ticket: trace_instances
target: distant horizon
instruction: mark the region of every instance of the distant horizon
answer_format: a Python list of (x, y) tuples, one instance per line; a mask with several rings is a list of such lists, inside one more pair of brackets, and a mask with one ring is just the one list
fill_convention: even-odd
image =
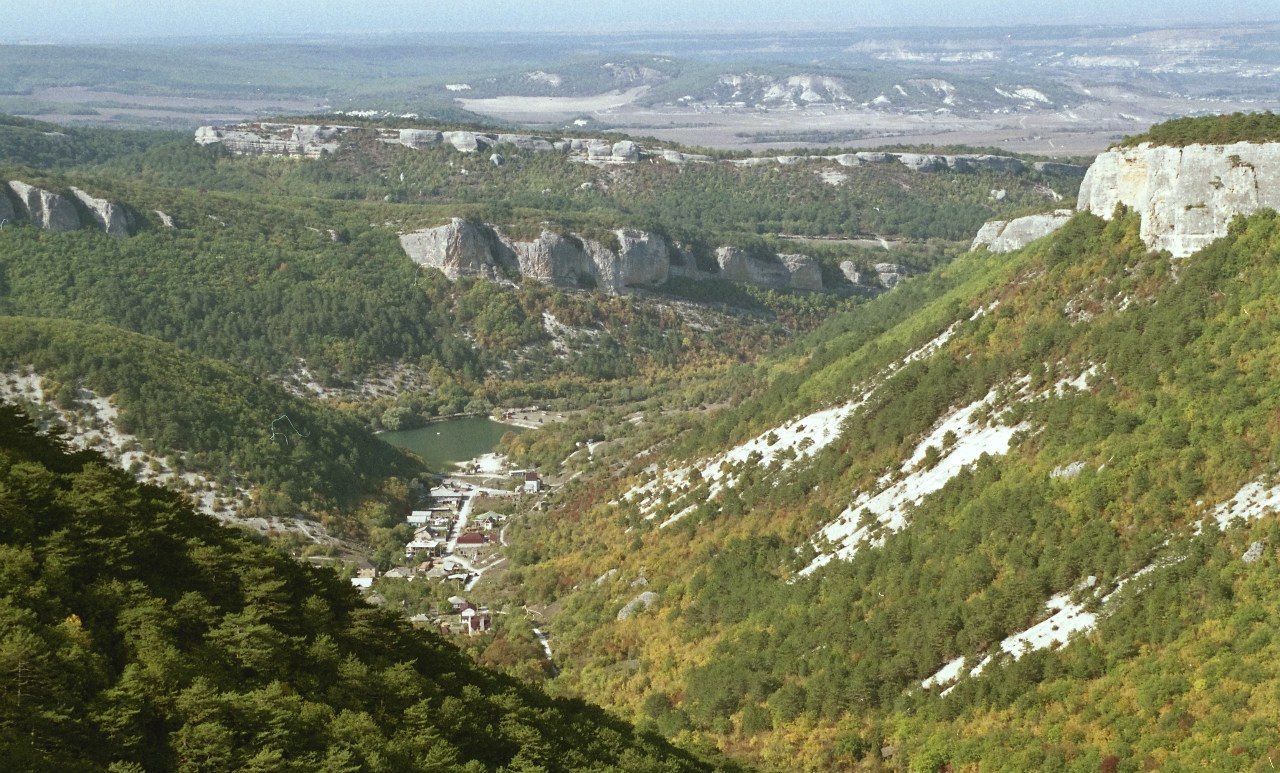
[(1280, 23), (1280, 10), (1267, 0), (1238, 0), (1214, 5), (1208, 19), (1203, 4), (1194, 0), (1160, 0), (1137, 7), (1100, 0), (1076, 0), (1069, 15), (1047, 0), (952, 0), (941, 13), (933, 0), (868, 0), (854, 9), (842, 0), (793, 0), (782, 14), (768, 7), (725, 0), (704, 0), (697, 4), (677, 4), (662, 0), (634, 0), (623, 7), (582, 6), (570, 0), (544, 0), (536, 6), (510, 0), (495, 0), (478, 9), (474, 3), (440, 0), (425, 6), (413, 0), (312, 0), (304, 14), (282, 0), (261, 0), (249, 7), (230, 0), (210, 0), (180, 9), (159, 0), (48, 0), (37, 14), (0, 10), (0, 45), (251, 41), (311, 38), (536, 34), (540, 35), (713, 34), (762, 34), (853, 33), (878, 29), (948, 29), (1099, 26), (1166, 27), (1202, 27)]

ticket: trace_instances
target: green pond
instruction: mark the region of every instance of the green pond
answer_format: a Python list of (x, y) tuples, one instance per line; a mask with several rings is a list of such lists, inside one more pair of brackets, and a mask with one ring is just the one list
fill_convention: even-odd
[(497, 422), (487, 417), (463, 417), (431, 423), (417, 429), (379, 433), (378, 437), (392, 445), (413, 451), (425, 459), (432, 470), (443, 472), (449, 472), (455, 463), (465, 461), (494, 451), (503, 435), (509, 432), (523, 432), (522, 428)]

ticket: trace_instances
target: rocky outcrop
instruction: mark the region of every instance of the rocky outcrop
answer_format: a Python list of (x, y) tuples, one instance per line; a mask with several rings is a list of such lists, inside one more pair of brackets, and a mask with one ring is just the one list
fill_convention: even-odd
[(782, 254), (778, 256), (790, 275), (790, 288), (799, 290), (818, 291), (823, 290), (823, 283), (821, 267), (818, 261), (808, 255), (798, 254)]
[(33, 225), (43, 230), (54, 231), (69, 231), (78, 229), (81, 225), (80, 218), (75, 206), (66, 198), (58, 194), (35, 187), (20, 181), (10, 181), (9, 186), (15, 195), (23, 215), (27, 217)]
[(1141, 215), (1141, 236), (1150, 249), (1167, 250), (1175, 257), (1186, 257), (1225, 235), (1232, 218), (1264, 208), (1280, 208), (1280, 143), (1241, 143), (1225, 145), (1153, 146), (1145, 142), (1137, 147), (1114, 149), (1101, 154), (1087, 172), (1080, 188), (1078, 208), (1110, 219), (1119, 204), (1128, 207)]
[(620, 163), (633, 163), (640, 160), (640, 150), (638, 145), (631, 141), (623, 140), (612, 145), (611, 152), (611, 160)]
[(615, 294), (621, 294), (631, 287), (656, 287), (666, 282), (671, 272), (671, 257), (666, 240), (659, 235), (635, 230), (618, 230), (613, 233), (619, 243), (617, 253), (596, 242), (588, 241), (586, 245), (595, 267), (597, 285), (599, 289)]
[(892, 289), (906, 276), (902, 267), (894, 263), (882, 262), (874, 265), (878, 280), (883, 287), (887, 289)]
[(350, 126), (302, 124), (252, 123), (229, 127), (204, 126), (196, 130), (195, 143), (203, 145), (219, 143), (236, 155), (296, 156), (315, 159), (326, 153), (336, 152), (340, 146), (339, 137), (358, 128)]
[(900, 153), (888, 155), (895, 156), (900, 163), (915, 171), (928, 172), (944, 170), (961, 171), (991, 171), (1013, 173), (1020, 173), (1026, 170), (1026, 163), (1014, 157), (990, 155), (945, 155)]
[(711, 157), (700, 154), (687, 154), (682, 152), (669, 149), (665, 149), (661, 151), (661, 157), (666, 161), (674, 164), (697, 163), (703, 163), (711, 161)]
[(507, 134), (500, 134), (495, 138), (498, 144), (510, 144), (521, 150), (533, 152), (549, 152), (555, 150), (553, 143), (545, 138), (529, 135)]
[(671, 268), (671, 257), (666, 240), (661, 235), (624, 228), (612, 233), (617, 246), (545, 229), (533, 242), (515, 242), (510, 245), (517, 256), (521, 274), (539, 281), (563, 287), (578, 288), (595, 288), (610, 294), (625, 294), (629, 289), (641, 287), (656, 287), (667, 281)]
[(1010, 220), (993, 220), (984, 224), (975, 237), (971, 245), (971, 250), (985, 245), (990, 252), (1005, 253), (1020, 249), (1028, 244), (1061, 228), (1074, 214), (1073, 210), (1066, 209), (1042, 214), (1031, 215)]
[(861, 283), (861, 276), (856, 265), (851, 261), (842, 261), (839, 265), (839, 269), (842, 275), (852, 284), (857, 285)]
[(383, 141), (389, 142), (393, 141), (406, 147), (417, 150), (436, 147), (444, 141), (442, 132), (431, 130), (407, 129), (401, 129), (392, 137), (382, 137)]
[(780, 259), (775, 255), (761, 255), (733, 246), (719, 247), (716, 253), (717, 261), (720, 267), (722, 278), (730, 281), (748, 283), (774, 289), (782, 289), (790, 287), (790, 273)]
[(720, 278), (730, 281), (746, 283), (773, 289), (823, 290), (823, 284), (820, 264), (810, 256), (796, 254), (774, 255), (759, 254), (731, 246), (724, 246), (715, 251), (720, 270)]
[(506, 269), (513, 269), (517, 266), (514, 254), (497, 236), (491, 228), (456, 218), (446, 225), (400, 235), (400, 243), (407, 255), (419, 265), (438, 269), (451, 280), (456, 281), (462, 277), (478, 277), (495, 279)]
[(125, 208), (120, 205), (107, 200), (94, 197), (79, 188), (72, 187), (72, 193), (88, 211), (91, 218), (100, 228), (110, 236), (119, 237), (128, 237), (132, 231), (132, 218)]
[(590, 140), (585, 143), (586, 160), (591, 161), (595, 161), (600, 162), (612, 160), (613, 150), (613, 145), (605, 140)]
[(531, 242), (517, 242), (513, 245), (517, 256), (520, 274), (537, 281), (562, 287), (590, 287), (596, 283), (595, 266), (582, 241), (576, 237), (544, 229), (539, 237)]
[(884, 152), (859, 152), (852, 155), (860, 163), (890, 163), (896, 159), (896, 155)]
[(467, 131), (450, 131), (442, 133), (443, 140), (459, 152), (472, 153), (487, 149), (495, 144), (496, 138), (489, 135)]
[(651, 591), (644, 591), (636, 596), (619, 610), (616, 620), (621, 621), (625, 621), (641, 611), (647, 610), (655, 604), (659, 598), (657, 594)]
[(910, 153), (897, 154), (898, 161), (913, 171), (928, 172), (946, 168), (946, 162), (942, 156)]
[(797, 254), (760, 256), (735, 247), (722, 247), (715, 253), (720, 265), (699, 268), (697, 259), (660, 234), (625, 228), (611, 232), (607, 238), (591, 239), (546, 228), (532, 241), (513, 240), (487, 224), (478, 224), (456, 218), (446, 225), (402, 234), (399, 242), (408, 256), (421, 266), (438, 269), (453, 282), (466, 276), (494, 279), (517, 274), (543, 283), (566, 288), (595, 289), (618, 296), (637, 288), (658, 288), (674, 276), (697, 280), (721, 279), (759, 285), (770, 289), (824, 290), (821, 265), (810, 256)]

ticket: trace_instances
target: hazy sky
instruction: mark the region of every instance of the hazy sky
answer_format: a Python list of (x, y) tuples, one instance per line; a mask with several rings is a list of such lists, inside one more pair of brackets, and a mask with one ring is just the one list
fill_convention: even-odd
[(0, 42), (105, 38), (204, 35), (284, 35), (326, 33), (506, 31), (518, 30), (595, 31), (654, 29), (842, 29), (881, 25), (968, 25), (996, 22), (1002, 24), (1064, 22), (1224, 22), (1280, 18), (1280, 4), (1273, 0), (1069, 0), (748, 0), (622, 0), (611, 2), (584, 0), (43, 0), (37, 3), (0, 0)]

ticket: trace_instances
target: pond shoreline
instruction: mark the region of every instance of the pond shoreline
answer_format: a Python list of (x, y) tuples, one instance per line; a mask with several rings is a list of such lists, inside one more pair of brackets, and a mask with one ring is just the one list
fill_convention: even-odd
[(503, 436), (510, 432), (525, 432), (526, 428), (498, 421), (485, 413), (473, 413), (438, 418), (411, 429), (380, 432), (376, 437), (394, 446), (408, 450), (423, 458), (431, 469), (445, 471), (454, 469), (459, 465), (496, 451)]

